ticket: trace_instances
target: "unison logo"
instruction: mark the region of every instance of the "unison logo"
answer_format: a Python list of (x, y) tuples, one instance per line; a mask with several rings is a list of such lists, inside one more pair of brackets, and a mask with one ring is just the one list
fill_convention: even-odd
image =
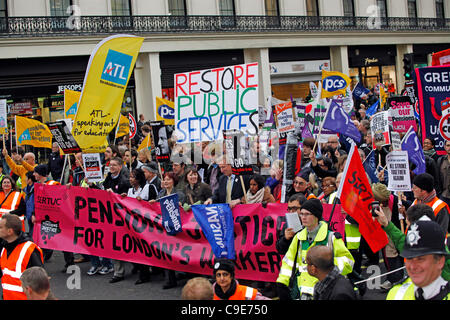
[(125, 86), (127, 82), (129, 72), (132, 60), (132, 56), (116, 51), (110, 49), (108, 52), (103, 69), (101, 79), (107, 81), (120, 85)]

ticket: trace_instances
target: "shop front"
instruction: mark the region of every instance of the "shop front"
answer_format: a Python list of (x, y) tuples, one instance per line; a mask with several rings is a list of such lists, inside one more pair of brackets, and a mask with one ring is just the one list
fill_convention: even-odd
[(390, 92), (395, 93), (397, 88), (396, 69), (396, 46), (348, 46), (349, 64), (349, 74), (352, 81), (352, 88), (360, 81), (365, 87), (370, 89), (374, 88), (381, 82)]

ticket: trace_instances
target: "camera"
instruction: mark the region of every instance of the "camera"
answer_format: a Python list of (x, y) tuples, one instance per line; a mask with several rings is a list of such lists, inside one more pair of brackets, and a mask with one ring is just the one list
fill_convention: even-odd
[(378, 216), (375, 211), (378, 210), (380, 210), (380, 203), (377, 201), (373, 201), (369, 206), (370, 209), (373, 217), (378, 217)]

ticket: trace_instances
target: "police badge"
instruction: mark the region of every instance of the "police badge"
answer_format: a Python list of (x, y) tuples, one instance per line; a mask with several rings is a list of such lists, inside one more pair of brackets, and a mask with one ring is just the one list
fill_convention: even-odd
[(420, 238), (421, 240), (420, 234), (419, 236), (418, 226), (417, 224), (413, 224), (407, 234), (406, 240), (409, 245), (412, 246), (417, 245), (419, 240)]

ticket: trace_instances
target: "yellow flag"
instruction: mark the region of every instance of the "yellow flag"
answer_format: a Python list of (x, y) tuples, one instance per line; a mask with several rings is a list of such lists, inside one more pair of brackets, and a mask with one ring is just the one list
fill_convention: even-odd
[(15, 126), (17, 146), (30, 145), (35, 147), (48, 148), (52, 148), (52, 139), (53, 135), (47, 126), (39, 121), (19, 116), (15, 116)]
[(387, 95), (385, 90), (383, 86), (384, 85), (381, 85), (379, 86), (380, 90), (379, 88), (380, 96), (380, 110), (383, 110), (387, 99)]
[(147, 149), (147, 148), (149, 149), (151, 145), (151, 137), (150, 132), (144, 139), (139, 146), (137, 150), (138, 152), (142, 150), (143, 149)]
[(65, 118), (75, 119), (74, 118), (76, 113), (79, 100), (81, 93), (81, 92), (65, 89), (64, 92), (64, 112)]
[(107, 136), (114, 128), (118, 121), (124, 94), (141, 46), (143, 42), (144, 38), (130, 35), (114, 35), (103, 40), (98, 44), (91, 55), (87, 68), (77, 112), (74, 121), (72, 133), (84, 153), (94, 153), (105, 152), (107, 145)]
[(346, 75), (342, 73), (338, 72), (333, 72), (322, 70), (322, 84), (321, 97), (322, 99), (326, 98), (330, 98), (336, 95), (340, 94), (345, 95), (347, 87), (351, 84), (351, 79)]
[(164, 121), (165, 126), (166, 125), (175, 125), (174, 114), (175, 116), (174, 103), (175, 102), (157, 97), (156, 97), (156, 120), (159, 121)]
[(121, 114), (120, 113), (120, 118), (117, 127), (117, 129), (115, 137), (117, 138), (129, 134), (130, 128), (129, 119)]

